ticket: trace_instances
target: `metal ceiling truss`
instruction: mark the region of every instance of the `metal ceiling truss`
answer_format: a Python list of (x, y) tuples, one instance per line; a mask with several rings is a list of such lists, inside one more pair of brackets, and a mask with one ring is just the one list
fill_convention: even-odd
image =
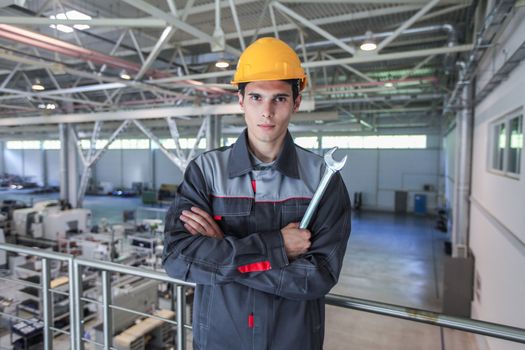
[[(438, 70), (442, 55), (453, 55), (472, 50), (472, 44), (457, 45), (449, 41), (446, 46), (429, 41), (421, 28), (408, 28), (423, 20), (429, 31), (449, 25), (430, 21), (446, 14), (464, 10), (471, 2), (464, 0), (403, 0), (393, 6), (379, 0), (319, 1), (269, 0), (264, 2), (252, 0), (216, 0), (200, 5), (191, 0), (186, 1), (184, 8), (178, 10), (174, 0), (166, 0), (164, 5), (143, 0), (122, 0), (127, 11), (123, 18), (112, 18), (111, 6), (101, 6), (100, 17), (89, 20), (47, 19), (53, 5), (53, 11), (86, 8), (90, 14), (100, 13), (96, 3), (80, 3), (76, 0), (45, 1), (34, 16), (19, 16), (17, 8), (0, 8), (0, 24), (12, 32), (8, 38), (30, 46), (38, 59), (19, 53), (18, 46), (0, 48), (0, 59), (14, 63), (12, 69), (6, 71), (0, 87), (0, 107), (8, 110), (0, 120), (0, 126), (11, 126), (96, 121), (92, 135), (100, 134), (102, 121), (131, 121), (145, 134), (156, 137), (140, 120), (165, 118), (172, 138), (178, 140), (179, 132), (175, 118), (215, 115), (231, 115), (240, 113), (233, 94), (226, 84), (234, 70), (218, 71), (210, 68), (213, 59), (221, 56), (234, 61), (249, 42), (260, 36), (271, 35), (290, 41), (292, 30), (299, 33), (296, 44), (310, 78), (306, 93), (310, 98), (303, 101), (302, 110), (363, 104), (367, 110), (385, 110), (397, 108), (389, 103), (415, 104), (419, 101), (437, 100), (443, 98), (442, 94), (400, 86), (389, 90), (383, 85), (390, 80), (374, 73), (380, 67), (385, 74), (394, 67), (407, 70), (399, 80), (407, 81), (424, 67)], [(85, 24), (93, 28), (85, 32), (74, 30), (66, 41), (18, 28), (12, 25), (47, 26)], [(363, 54), (357, 47), (369, 25), (384, 28), (376, 36), (382, 39), (375, 54)], [(71, 104), (76, 111), (57, 108), (55, 113), (40, 115), (35, 105), (55, 101)], [(28, 88), (35, 76), (42, 76), (53, 88), (40, 93), (21, 89), (21, 84), (25, 81), (24, 89)], [(88, 49), (102, 37), (90, 33), (111, 33), (104, 45), (109, 46), (104, 54)], [(169, 157), (181, 168), (187, 162), (179, 145)], [(357, 82), (378, 83), (378, 86), (338, 88), (337, 84), (342, 82), (352, 84)], [(131, 70), (133, 80), (124, 80), (117, 76), (115, 69)], [(128, 18), (132, 8), (152, 17)], [(316, 15), (309, 6), (326, 7), (326, 15)], [(340, 37), (342, 23), (351, 30), (352, 37)], [(330, 6), (353, 8), (347, 13), (329, 11)], [(169, 108), (143, 108), (153, 103), (177, 105)], [(243, 14), (258, 12), (257, 20), (248, 21)], [(206, 14), (215, 14), (215, 22), (203, 23)], [(414, 43), (422, 43), (419, 50), (402, 50)], [(227, 34), (222, 30), (224, 18), (231, 20)], [(88, 162), (95, 155), (89, 152), (82, 158)], [(319, 37), (324, 38), (332, 46), (322, 46)], [(392, 23), (399, 23), (395, 30), (390, 29)], [(408, 40), (399, 40), (401, 35), (406, 35)], [(16, 114), (19, 118), (10, 118), (8, 114)], [(339, 98), (326, 99), (326, 94)], [(207, 55), (207, 60), (195, 60)], [(112, 27), (111, 32), (101, 27)]]

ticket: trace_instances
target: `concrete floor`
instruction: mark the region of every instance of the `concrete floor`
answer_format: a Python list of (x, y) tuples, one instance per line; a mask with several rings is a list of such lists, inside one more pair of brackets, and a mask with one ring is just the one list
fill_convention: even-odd
[[(434, 223), (430, 218), (418, 216), (399, 216), (389, 213), (363, 213), (354, 215), (352, 231), (339, 281), (330, 293), (349, 296), (414, 308), (440, 312), (441, 308), (444, 251), (443, 243), (446, 238), (444, 234), (433, 229)], [(381, 350), (385, 349), (392, 350), (428, 349), (433, 350), (471, 350), (478, 349), (473, 335), (466, 333), (389, 317), (335, 307), (327, 305), (325, 348), (329, 350)]]
[[(333, 289), (332, 293), (439, 312), (441, 311), (442, 282), (443, 276), (442, 262), (444, 257), (443, 242), (447, 236), (433, 229), (434, 223), (431, 218), (416, 216), (399, 216), (389, 213), (367, 213), (354, 214), (352, 232), (339, 282)], [(348, 349), (357, 350), (402, 350), (418, 349), (443, 350), (477, 350), (475, 337), (471, 334), (418, 323), (331, 306), (327, 306), (326, 323), (325, 349), (330, 350)], [(128, 210), (142, 205), (139, 198), (126, 198), (87, 196), (84, 207), (93, 209), (93, 225), (105, 216), (111, 224), (122, 221), (122, 210)], [(0, 199), (40, 200), (50, 198), (57, 198), (58, 194), (42, 195), (30, 195), (18, 192), (14, 195), (10, 192), (0, 192)], [(68, 337), (61, 336), (54, 339), (59, 349), (59, 343), (67, 346)], [(0, 348), (7, 345), (2, 336)], [(187, 339), (191, 342), (191, 335)]]

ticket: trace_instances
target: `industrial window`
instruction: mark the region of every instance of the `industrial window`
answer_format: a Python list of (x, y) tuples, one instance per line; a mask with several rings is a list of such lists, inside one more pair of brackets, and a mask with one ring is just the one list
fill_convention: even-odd
[(322, 148), (331, 148), (335, 147), (353, 149), (425, 149), (427, 146), (427, 139), (426, 135), (380, 135), (376, 136), (326, 136), (322, 137)]
[(317, 149), (319, 146), (318, 138), (319, 137), (316, 136), (312, 137), (296, 137), (294, 140), (295, 143), (300, 146), (307, 149)]
[(222, 146), (229, 146), (233, 144), (237, 141), (238, 137), (225, 137), (227, 138), (222, 138)]
[(149, 149), (149, 139), (122, 139), (121, 141), (121, 145), (122, 149)]
[(15, 140), (11, 141), (7, 141), (6, 144), (6, 148), (9, 149), (32, 149), (36, 150), (41, 148), (41, 142), (36, 140)]
[(46, 150), (56, 150), (60, 149), (61, 143), (59, 140), (44, 140), (42, 144), (42, 148)]
[(492, 150), (491, 168), (496, 171), (504, 174), (517, 175), (521, 174), (521, 161), (523, 146), (523, 114), (512, 113), (494, 123), (491, 128), (492, 137), (491, 144)]
[[(195, 143), (196, 139), (197, 138), (181, 138), (180, 137), (179, 142), (181, 149), (192, 149)], [(168, 149), (175, 149), (175, 143), (173, 139), (165, 139), (161, 140), (161, 142), (164, 147)], [(198, 145), (198, 149), (205, 149), (206, 147), (206, 139), (202, 137)]]

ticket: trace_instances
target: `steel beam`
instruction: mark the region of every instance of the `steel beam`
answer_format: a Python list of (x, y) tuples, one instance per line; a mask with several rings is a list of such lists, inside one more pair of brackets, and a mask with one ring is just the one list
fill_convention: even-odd
[(237, 33), (240, 45), (242, 50), (244, 51), (246, 47), (240, 24), (238, 17), (234, 0), (229, 0), (229, 4)]
[[(347, 64), (353, 64), (384, 61), (405, 59), (459, 52), (472, 51), (473, 45), (471, 44), (457, 46), (418, 50), (384, 54), (372, 55), (365, 55), (341, 59), (335, 59), (319, 61), (311, 61), (301, 65), (305, 68), (317, 68), (324, 67)], [(204, 73), (189, 75), (182, 77), (175, 77), (151, 80), (152, 83), (159, 83), (159, 84), (185, 80), (199, 80), (211, 78), (233, 76), (235, 72), (234, 70), (228, 70), (228, 71)]]
[[(133, 110), (90, 113), (81, 113), (57, 115), (46, 115), (34, 117), (30, 117), (0, 118), (0, 126), (12, 126), (41, 124), (78, 123), (91, 122), (99, 120), (101, 121), (137, 119), (155, 119), (171, 117), (183, 117), (208, 115), (243, 114), (237, 102), (231, 104), (215, 105), (211, 105), (192, 107), (177, 107), (157, 108)], [(311, 100), (303, 100), (298, 111), (310, 111), (315, 109), (315, 102)]]
[(180, 158), (164, 146), (158, 137), (157, 137), (149, 130), (138, 120), (133, 120), (133, 122), (137, 127), (141, 131), (152, 141), (156, 143), (160, 150), (165, 154), (167, 158), (171, 161), (184, 173), (187, 165), (186, 159)]
[[(283, 13), (298, 21), (303, 25), (307, 27), (316, 32), (322, 36), (334, 42), (339, 47), (353, 55), (355, 54), (356, 50), (340, 40), (328, 32), (318, 26), (311, 21), (304, 17), (298, 14), (287, 7), (283, 5), (278, 2), (274, 1), (270, 5), (276, 8)], [(432, 0), (437, 1), (439, 0)]]
[(375, 52), (379, 52), (386, 46), (391, 42), (397, 38), (403, 31), (409, 27), (425, 14), (437, 4), (441, 0), (431, 0), (421, 9), (409, 19), (406, 21), (399, 27), (395, 30), (393, 34), (385, 39), (380, 43), (379, 43)]
[(170, 117), (166, 118), (169, 128), (171, 137), (174, 141), (175, 145), (175, 150), (177, 154), (177, 156), (181, 159), (185, 159), (184, 155), (181, 149), (180, 142), (180, 136), (177, 125), (176, 120), (173, 118)]
[[(182, 30), (189, 34), (206, 41), (210, 44), (214, 42), (214, 38), (198, 29), (179, 19), (170, 14), (166, 13), (158, 8), (150, 4), (143, 0), (122, 0), (132, 6), (137, 8), (153, 16), (164, 20), (169, 23), (169, 24)], [(240, 55), (242, 53), (237, 49), (226, 44), (226, 49), (231, 53), (236, 55)]]
[[(122, 83), (129, 87), (133, 87), (149, 91), (162, 93), (173, 96), (181, 97), (187, 99), (193, 99), (193, 97), (188, 96), (172, 91), (164, 89), (148, 84), (137, 82), (128, 82), (121, 79), (96, 74), (71, 68), (63, 64), (53, 63), (32, 59), (17, 55), (15, 55), (5, 50), (0, 50), (0, 58), (20, 63), (45, 69), (49, 69), (53, 72), (67, 73), (73, 75), (97, 81), (116, 83)], [(5, 99), (2, 95), (0, 100)], [(14, 90), (16, 93), (20, 93), (18, 91)], [(90, 101), (91, 104), (96, 102)], [(79, 100), (85, 102), (87, 101)]]
[(92, 27), (114, 27), (153, 28), (157, 28), (166, 27), (167, 23), (161, 19), (146, 17), (148, 18), (96, 18), (87, 20), (85, 19), (52, 19), (43, 17), (27, 16), (0, 16), (0, 23), (5, 24), (32, 26), (67, 25), (67, 26), (82, 25), (88, 25)]
[[(341, 67), (358, 76), (369, 82), (376, 82), (376, 80), (375, 80), (363, 73), (347, 64), (342, 64)], [(322, 55), (330, 60), (335, 60), (336, 58), (326, 53), (322, 53)]]
[[(153, 48), (150, 52), (147, 58), (143, 64), (139, 72), (135, 75), (135, 80), (140, 80), (143, 76), (149, 69), (157, 57), (166, 45), (176, 32), (177, 28), (170, 26), (165, 28), (157, 42)], [(182, 20), (185, 21), (189, 15), (189, 11), (193, 5), (194, 0), (189, 0), (186, 4), (182, 16)], [(171, 0), (168, 3), (171, 12), (175, 17), (176, 13), (176, 8), (174, 2)]]

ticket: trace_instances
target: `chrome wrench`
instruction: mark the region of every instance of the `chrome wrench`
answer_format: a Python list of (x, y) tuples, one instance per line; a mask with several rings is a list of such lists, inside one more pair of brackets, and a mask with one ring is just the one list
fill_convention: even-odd
[(335, 173), (343, 168), (347, 159), (347, 155), (340, 161), (335, 161), (332, 156), (337, 149), (337, 146), (324, 154), (324, 159), (326, 166), (325, 171), (318, 187), (312, 199), (309, 204), (305, 213), (300, 223), (299, 228), (303, 229), (307, 228), (316, 209), (328, 185), (331, 178)]

